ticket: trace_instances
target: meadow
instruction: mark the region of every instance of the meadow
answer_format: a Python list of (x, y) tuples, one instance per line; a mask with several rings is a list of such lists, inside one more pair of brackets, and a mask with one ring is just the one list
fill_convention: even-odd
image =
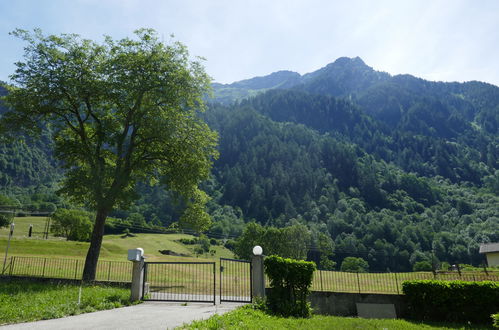
[(12, 280), (0, 278), (0, 325), (56, 318), (101, 310), (126, 306), (131, 304), (130, 299), (130, 292), (128, 288), (124, 288), (90, 285), (82, 285), (84, 286), (56, 283), (36, 282), (16, 279)]
[[(285, 318), (266, 314), (262, 311), (253, 309), (252, 306), (246, 306), (222, 315), (215, 315), (206, 320), (197, 321), (184, 325), (178, 329), (208, 329), (212, 330), (219, 329), (310, 329), (388, 329), (392, 330), (431, 329), (439, 330), (448, 329), (469, 329), (469, 326), (461, 324), (445, 323), (436, 323), (413, 321), (398, 319), (366, 319), (351, 317), (345, 317), (314, 315), (310, 318)], [(474, 326), (473, 329), (490, 329), (490, 327), (484, 326)]]
[[(139, 233), (134, 237), (123, 237), (123, 235), (104, 235), (100, 258), (105, 261), (126, 261), (128, 249), (133, 249), (139, 247), (143, 248), (148, 261), (208, 261), (217, 260), (221, 257), (228, 258), (233, 258), (233, 253), (221, 245), (213, 245), (209, 248), (216, 252), (212, 255), (208, 253), (197, 256), (194, 250), (196, 245), (187, 245), (177, 241), (181, 239), (192, 239), (193, 235), (181, 234), (159, 234)], [(68, 241), (64, 238), (54, 237), (50, 232), (46, 240), (43, 235), (46, 217), (18, 217), (14, 219), (15, 227), (8, 255), (30, 257), (81, 258), (85, 258), (89, 246), (89, 242), (82, 242)], [(9, 228), (0, 228), (0, 251), (5, 251), (9, 232)], [(159, 252), (161, 250), (169, 250), (189, 256), (183, 257), (165, 255)], [(29, 224), (33, 224), (33, 237), (28, 237)]]

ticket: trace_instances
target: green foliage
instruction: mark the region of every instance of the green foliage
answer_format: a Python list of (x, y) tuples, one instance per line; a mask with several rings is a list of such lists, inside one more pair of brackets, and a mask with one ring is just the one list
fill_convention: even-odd
[(52, 221), (51, 228), (51, 232), (55, 234), (53, 235), (66, 237), (67, 240), (80, 241), (89, 241), (91, 236), (92, 228), (91, 214), (89, 212), (78, 210), (58, 209), (51, 217)]
[[(217, 135), (197, 116), (204, 107), (203, 97), (209, 90), (210, 79), (199, 62), (190, 60), (186, 47), (177, 41), (169, 46), (160, 42), (155, 31), (150, 29), (136, 30), (136, 39), (125, 38), (117, 41), (107, 36), (101, 44), (70, 34), (44, 36), (39, 29), (31, 33), (18, 29), (12, 33), (26, 42), (24, 61), (16, 62), (17, 69), (11, 77), (14, 84), (4, 99), (9, 109), (2, 117), (1, 127), (14, 138), (20, 129), (35, 134), (41, 132), (40, 122), (52, 127), (55, 155), (66, 169), (61, 191), (73, 202), (85, 204), (96, 211), (95, 232), (103, 232), (105, 221), (110, 212), (117, 207), (127, 207), (136, 197), (136, 185), (141, 180), (153, 185), (160, 183), (177, 192), (185, 199), (186, 209), (180, 223), (200, 231), (205, 230), (211, 222), (203, 206), (208, 198), (198, 187), (199, 182), (208, 177), (212, 161), (217, 155), (216, 145)], [(84, 280), (93, 280), (102, 239), (101, 235), (93, 235), (84, 272)]]
[(310, 232), (306, 226), (298, 224), (282, 228), (268, 227), (264, 227), (257, 223), (252, 222), (247, 224), (241, 236), (236, 241), (235, 252), (240, 258), (249, 259), (252, 254), (252, 250), (255, 245), (260, 245), (263, 249), (264, 254), (269, 255), (273, 254), (288, 258), (301, 259), (305, 259), (307, 255), (308, 246), (310, 242)]
[(348, 272), (357, 272), (364, 273), (368, 271), (369, 270), (369, 266), (368, 262), (363, 259), (359, 257), (346, 257), (342, 262), (340, 267), (341, 271)]
[(7, 227), (11, 222), (12, 216), (11, 216), (8, 214), (0, 213), (0, 228), (3, 227)]
[(493, 322), (493, 326), (496, 328), (499, 328), (499, 313), (495, 314), (492, 314), (491, 317)]
[(477, 282), (422, 280), (404, 282), (402, 286), (412, 318), (420, 320), (449, 321), (456, 322), (489, 323), (491, 314), (499, 310), (499, 283), (495, 282)]
[(205, 252), (208, 252), (210, 249), (211, 244), (210, 243), (210, 239), (205, 235), (201, 235), (197, 240), (198, 244), (199, 244), (201, 249)]
[(427, 261), (417, 261), (413, 266), (413, 271), (417, 272), (422, 271), (432, 271), (433, 269), (431, 263)]
[(270, 310), (274, 313), (285, 316), (308, 317), (311, 315), (311, 308), (307, 301), (307, 297), (310, 292), (313, 276), (316, 267), (314, 263), (275, 256), (268, 256), (264, 261), (265, 274), (269, 277), (271, 290), (268, 295), (267, 301)]

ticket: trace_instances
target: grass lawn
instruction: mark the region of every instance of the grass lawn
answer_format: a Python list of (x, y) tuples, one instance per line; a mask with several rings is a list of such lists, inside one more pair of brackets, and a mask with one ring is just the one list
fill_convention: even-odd
[[(197, 257), (194, 252), (195, 245), (185, 245), (177, 241), (181, 238), (190, 238), (194, 236), (183, 234), (152, 234), (142, 233), (132, 237), (124, 238), (120, 235), (105, 235), (100, 254), (101, 260), (116, 261), (126, 261), (127, 250), (139, 247), (143, 248), (148, 261), (210, 261), (217, 260), (221, 257), (233, 258), (233, 253), (222, 246), (211, 246), (210, 249), (215, 250), (214, 256), (206, 253)], [(89, 243), (81, 242), (67, 241), (63, 238), (54, 237), (50, 234), (48, 239), (42, 239), (46, 220), (46, 217), (15, 217), (15, 228), (8, 255), (66, 258), (84, 258), (88, 250)], [(0, 251), (5, 251), (9, 232), (9, 228), (0, 228)], [(158, 250), (168, 250), (187, 255), (192, 257), (175, 257), (161, 254)], [(34, 237), (28, 238), (29, 224), (33, 224)]]
[[(190, 324), (182, 326), (178, 329), (315, 329), (384, 329), (388, 330), (433, 329), (469, 329), (466, 325), (438, 323), (426, 323), (396, 319), (365, 319), (348, 317), (322, 316), (316, 315), (308, 319), (296, 318), (285, 318), (268, 315), (261, 311), (252, 309), (252, 306), (246, 306), (223, 315), (216, 315), (204, 321), (196, 321)], [(473, 329), (491, 329), (485, 326), (483, 327), (473, 327)]]
[(9, 280), (4, 278), (0, 278), (0, 324), (6, 324), (56, 318), (101, 310), (108, 309), (130, 305), (130, 289), (126, 288), (109, 287), (101, 286), (83, 286), (80, 293), (80, 289), (79, 285), (60, 284), (19, 280)]

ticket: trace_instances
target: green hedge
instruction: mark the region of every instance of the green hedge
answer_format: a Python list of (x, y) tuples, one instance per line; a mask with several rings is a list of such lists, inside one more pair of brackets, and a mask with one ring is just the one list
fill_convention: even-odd
[(476, 282), (454, 281), (424, 280), (417, 280), (403, 282), (403, 292), (406, 296), (408, 311), (413, 319), (425, 320), (455, 322), (490, 323), (490, 315), (499, 311), (499, 282)]
[(279, 315), (286, 316), (305, 317), (309, 317), (311, 313), (311, 307), (307, 300), (312, 282), (313, 274), (316, 268), (316, 263), (299, 260), (287, 259), (277, 256), (270, 256), (264, 259), (265, 272), (270, 280), (270, 285), (271, 289), (268, 295), (267, 301), (268, 307), (271, 311)]
[(491, 315), (493, 323), (493, 325), (495, 328), (499, 328), (499, 313)]

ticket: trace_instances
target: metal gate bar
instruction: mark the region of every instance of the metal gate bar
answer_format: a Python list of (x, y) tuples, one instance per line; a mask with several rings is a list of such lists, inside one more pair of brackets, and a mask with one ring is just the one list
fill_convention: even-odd
[(197, 302), (207, 302), (216, 303), (216, 273), (215, 262), (144, 262), (144, 290), (147, 281), (149, 288), (149, 293), (143, 297), (144, 300), (157, 301)]
[(220, 302), (247, 302), (251, 303), (252, 297), (251, 262), (243, 260), (223, 258), (220, 258)]

